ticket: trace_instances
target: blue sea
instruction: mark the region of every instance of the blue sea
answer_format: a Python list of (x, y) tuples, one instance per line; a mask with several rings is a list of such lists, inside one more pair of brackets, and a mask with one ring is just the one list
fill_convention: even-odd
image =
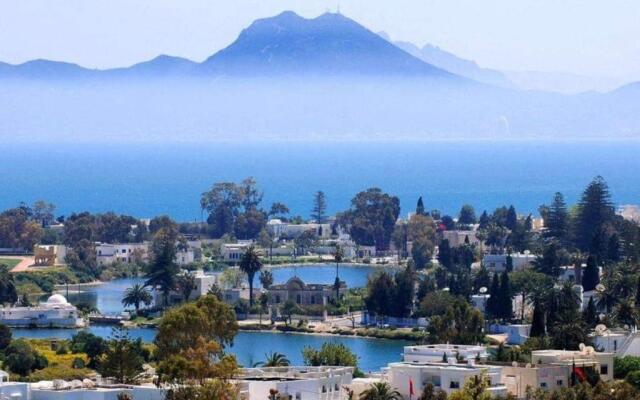
[(602, 175), (609, 184), (616, 204), (640, 203), (640, 142), (607, 141), (529, 141), (456, 141), (446, 142), (396, 141), (290, 142), (135, 144), (48, 144), (36, 145), (0, 144), (0, 209), (16, 206), (21, 200), (28, 203), (42, 198), (57, 205), (57, 214), (67, 215), (72, 212), (84, 211), (101, 212), (111, 210), (144, 218), (166, 213), (181, 221), (200, 221), (199, 197), (216, 181), (238, 181), (248, 176), (255, 177), (264, 193), (265, 209), (275, 200), (287, 204), (294, 215), (309, 216), (312, 205), (313, 192), (321, 190), (327, 194), (329, 213), (348, 209), (352, 197), (359, 191), (375, 186), (400, 197), (403, 215), (412, 210), (419, 196), (423, 196), (427, 208), (455, 214), (465, 202), (474, 205), (478, 213), (512, 203), (520, 213), (536, 213), (539, 205), (551, 201), (554, 192), (562, 191), (570, 203), (575, 202), (583, 189), (594, 176)]

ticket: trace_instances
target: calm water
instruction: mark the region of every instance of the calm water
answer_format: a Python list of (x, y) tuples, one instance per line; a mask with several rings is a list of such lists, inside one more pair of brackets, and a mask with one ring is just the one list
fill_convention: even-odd
[[(411, 343), (401, 341), (397, 341), (351, 337), (337, 337), (261, 332), (239, 332), (228, 351), (235, 354), (240, 364), (246, 366), (250, 366), (264, 359), (266, 353), (272, 351), (285, 354), (294, 365), (302, 365), (302, 349), (306, 346), (318, 348), (325, 342), (329, 341), (343, 343), (354, 351), (359, 356), (359, 366), (365, 371), (376, 371), (390, 362), (399, 361), (402, 353), (402, 347)], [(70, 339), (77, 331), (69, 329), (13, 329), (13, 337)], [(146, 328), (130, 329), (130, 337), (135, 338), (141, 338), (147, 342), (151, 342), (155, 335), (155, 330)], [(87, 330), (105, 338), (110, 336), (111, 328), (107, 326), (92, 326)]]
[[(121, 301), (124, 291), (135, 283), (142, 283), (145, 279), (137, 278), (130, 279), (120, 279), (94, 286), (80, 286), (70, 285), (68, 297), (64, 289), (61, 291), (71, 303), (87, 302), (105, 314), (119, 313), (123, 311)], [(293, 276), (298, 276), (304, 281), (310, 283), (316, 283), (333, 284), (335, 277), (335, 265), (323, 264), (317, 264), (297, 267), (278, 267), (272, 269), (275, 283), (283, 283)], [(340, 268), (340, 277), (347, 283), (348, 287), (362, 287), (366, 285), (368, 276), (381, 268), (369, 266), (342, 266)], [(255, 283), (259, 285), (257, 277)], [(78, 288), (81, 292), (77, 293)]]
[(63, 145), (46, 145), (42, 149), (25, 151), (25, 145), (0, 144), (2, 159), (0, 163), (0, 209), (16, 206), (20, 201), (48, 200), (57, 204), (60, 215), (83, 210), (98, 212), (109, 210), (145, 217), (166, 213), (180, 220), (200, 220), (199, 196), (215, 182), (229, 180), (237, 181), (247, 176), (255, 176), (264, 192), (266, 207), (273, 201), (285, 202), (294, 214), (309, 215), (314, 191), (323, 190), (327, 195), (329, 212), (344, 211), (355, 193), (374, 185), (400, 197), (403, 214), (413, 209), (419, 195), (424, 195), (426, 208), (437, 208), (455, 214), (464, 202), (474, 204), (479, 211), (513, 203), (520, 212), (535, 212), (540, 204), (551, 201), (554, 192), (562, 191), (570, 202), (575, 201), (586, 184), (597, 174), (608, 180), (617, 203), (637, 203), (640, 199), (640, 181), (636, 176), (640, 166), (640, 142), (552, 142), (536, 141), (504, 142), (361, 142), (295, 143), (278, 142), (242, 144), (223, 143), (158, 145), (153, 144)]

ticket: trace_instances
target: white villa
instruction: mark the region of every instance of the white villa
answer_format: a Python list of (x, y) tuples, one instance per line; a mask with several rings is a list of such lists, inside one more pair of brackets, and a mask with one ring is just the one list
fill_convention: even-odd
[[(507, 261), (507, 254), (486, 254), (483, 258), (482, 263), (490, 272), (502, 272), (506, 269)], [(532, 266), (537, 257), (536, 255), (532, 254), (528, 251), (523, 252), (525, 253), (512, 253), (511, 257), (513, 264), (513, 270), (516, 271), (522, 270)]]
[(297, 367), (289, 366), (285, 367), (251, 368), (241, 369), (237, 381), (240, 391), (239, 400), (262, 400), (267, 398), (270, 390), (277, 390), (279, 394), (293, 400), (341, 400), (346, 398), (346, 388), (352, 383), (353, 367)]
[(293, 224), (284, 222), (279, 219), (270, 219), (267, 224), (267, 228), (273, 235), (277, 237), (293, 239), (299, 236), (306, 231), (312, 231), (321, 239), (325, 239), (331, 237), (331, 225), (327, 223), (319, 224), (321, 223)]
[(41, 303), (35, 307), (0, 307), (0, 322), (8, 326), (17, 328), (24, 327), (43, 327), (72, 328), (84, 326), (84, 320), (80, 318), (76, 307), (67, 302), (66, 298), (59, 294), (53, 294), (45, 303)]

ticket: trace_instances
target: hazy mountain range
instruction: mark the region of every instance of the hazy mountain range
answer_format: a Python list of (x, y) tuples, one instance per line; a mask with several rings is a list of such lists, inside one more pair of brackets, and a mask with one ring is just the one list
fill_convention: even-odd
[(274, 17), (258, 20), (242, 31), (234, 42), (201, 63), (164, 55), (126, 68), (94, 70), (63, 62), (36, 60), (18, 65), (0, 64), (0, 138), (7, 140), (201, 140), (223, 138), (305, 138), (440, 137), (640, 137), (640, 85), (634, 84), (606, 93), (587, 92), (576, 95), (564, 95), (537, 90), (523, 90), (525, 78), (516, 79), (513, 74), (487, 69), (433, 46), (418, 47), (410, 43), (392, 42), (342, 15), (328, 13), (313, 19), (304, 19), (291, 11)]

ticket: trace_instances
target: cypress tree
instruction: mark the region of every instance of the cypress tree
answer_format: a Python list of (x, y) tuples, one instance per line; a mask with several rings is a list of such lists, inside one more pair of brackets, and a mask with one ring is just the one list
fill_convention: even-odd
[(498, 308), (500, 292), (500, 284), (498, 274), (494, 273), (492, 280), (491, 286), (489, 290), (489, 297), (486, 303), (486, 307), (485, 312), (489, 319), (497, 318), (499, 313)]
[(619, 236), (615, 233), (609, 237), (607, 252), (607, 257), (608, 261), (615, 262), (619, 261), (621, 257), (620, 256), (620, 245)]
[(637, 285), (635, 297), (635, 306), (638, 308), (640, 308), (640, 276), (639, 276), (637, 281)]
[(416, 210), (416, 214), (421, 215), (425, 215), (425, 209), (422, 196), (420, 196), (417, 203)]
[(511, 255), (512, 254), (507, 254), (506, 259), (506, 272), (508, 272), (509, 273), (513, 271), (513, 259)]
[(598, 318), (597, 311), (593, 296), (592, 295), (589, 299), (587, 306), (583, 314), (583, 318), (588, 327), (593, 328), (598, 324)]
[(499, 293), (498, 308), (499, 306), (499, 317), (505, 320), (510, 320), (513, 316), (512, 293), (508, 274), (505, 270), (501, 276), (500, 282)]
[(540, 301), (535, 301), (534, 306), (532, 319), (532, 323), (530, 333), (530, 337), (543, 337), (545, 334), (545, 318), (544, 311), (542, 305)]
[(586, 291), (590, 291), (594, 290), (596, 286), (600, 283), (599, 272), (596, 256), (590, 255), (587, 259), (586, 266), (583, 274), (582, 283), (583, 289)]
[(447, 271), (451, 272), (453, 265), (453, 256), (451, 248), (448, 239), (443, 239), (440, 243), (438, 250), (438, 261)]
[(513, 205), (511, 205), (507, 211), (506, 220), (505, 226), (512, 231), (516, 229), (518, 221), (516, 211)]

